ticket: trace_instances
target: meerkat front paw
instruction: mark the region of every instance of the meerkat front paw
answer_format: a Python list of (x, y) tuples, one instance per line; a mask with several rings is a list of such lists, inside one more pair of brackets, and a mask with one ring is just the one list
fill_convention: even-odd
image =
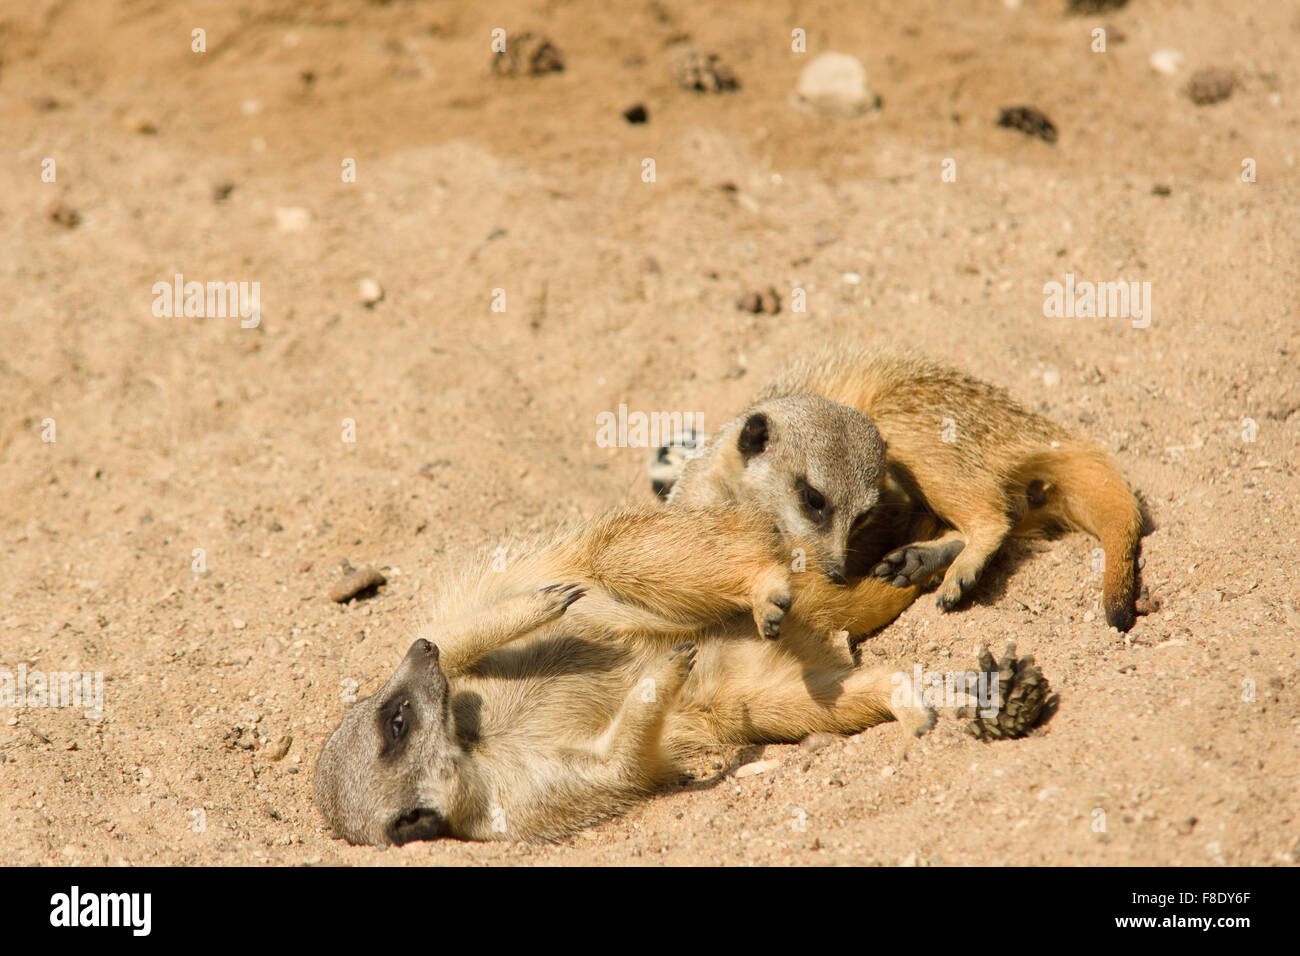
[(549, 585), (539, 589), (535, 596), (540, 605), (538, 609), (539, 619), (537, 626), (552, 622), (560, 617), (577, 601), (587, 593), (587, 586), (575, 583)]
[(962, 543), (956, 540), (944, 542), (919, 542), (898, 549), (884, 556), (871, 572), (872, 576), (886, 580), (893, 586), (899, 588), (926, 583), (933, 575), (948, 567), (962, 550)]
[(755, 603), (754, 616), (760, 635), (769, 640), (774, 640), (779, 637), (782, 623), (790, 608), (792, 599), (789, 589), (783, 586), (767, 593), (761, 601)]
[(989, 707), (996, 705), (996, 713), (989, 714), (973, 706), (963, 706), (954, 711), (957, 718), (971, 718), (966, 730), (978, 739), (988, 741), (1023, 737), (1054, 714), (1060, 701), (1030, 654), (1017, 659), (1014, 643), (1008, 643), (1001, 659), (995, 663), (987, 647), (982, 648), (978, 658), (979, 670), (987, 675), (987, 686), (994, 696)]

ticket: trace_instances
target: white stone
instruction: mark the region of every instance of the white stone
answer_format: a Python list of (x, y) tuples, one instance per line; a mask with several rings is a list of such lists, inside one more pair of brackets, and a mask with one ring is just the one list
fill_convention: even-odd
[(292, 233), (305, 231), (309, 226), (312, 218), (310, 211), (302, 207), (276, 207), (274, 211), (277, 227), (281, 232)]
[(851, 55), (833, 52), (824, 52), (815, 57), (801, 72), (795, 91), (798, 102), (824, 113), (845, 116), (855, 116), (874, 108), (878, 101), (868, 86), (866, 70), (860, 61)]
[(1184, 55), (1177, 50), (1166, 48), (1156, 50), (1151, 56), (1149, 62), (1153, 69), (1165, 75), (1173, 75), (1177, 73), (1184, 59)]
[(360, 280), (359, 285), (359, 292), (361, 300), (366, 307), (372, 307), (384, 298), (384, 290), (377, 280), (367, 277)]

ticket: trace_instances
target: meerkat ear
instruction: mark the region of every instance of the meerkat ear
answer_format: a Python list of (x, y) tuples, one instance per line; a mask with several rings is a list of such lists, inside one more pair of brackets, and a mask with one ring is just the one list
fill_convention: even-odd
[(743, 458), (747, 460), (752, 456), (762, 453), (765, 449), (769, 440), (769, 425), (767, 417), (761, 413), (755, 413), (748, 418), (742, 427), (737, 443), (737, 447)]

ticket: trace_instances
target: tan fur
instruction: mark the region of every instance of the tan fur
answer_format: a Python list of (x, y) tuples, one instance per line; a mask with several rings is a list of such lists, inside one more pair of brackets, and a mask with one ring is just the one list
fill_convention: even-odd
[[(901, 720), (911, 735), (928, 728), (933, 715), (917, 701), (906, 668), (855, 669), (846, 647), (827, 640), (825, 629), (848, 619), (880, 627), (915, 598), (916, 588), (894, 589), (869, 578), (850, 588), (834, 587), (821, 575), (789, 573), (786, 550), (767, 517), (754, 509), (694, 510), (618, 511), (517, 555), (500, 573), (478, 565), (445, 592), (432, 620), (384, 689), (353, 706), (323, 748), (314, 781), (318, 805), (335, 832), (352, 842), (389, 843), (446, 835), (472, 839), (552, 839), (619, 810), (674, 776), (674, 758), (711, 744), (797, 741), (813, 731), (855, 732), (885, 720)], [(774, 589), (793, 595), (776, 642), (757, 636), (751, 605), (767, 601)], [(393, 741), (391, 715), (400, 707), (404, 737)]]
[[(1140, 507), (1107, 452), (1024, 408), (1000, 389), (962, 373), (919, 358), (841, 347), (806, 356), (784, 371), (735, 422), (742, 422), (757, 407), (776, 420), (795, 447), (784, 454), (806, 468), (810, 459), (825, 471), (848, 468), (837, 457), (801, 447), (802, 436), (823, 425), (828, 411), (811, 420), (802, 412), (810, 394), (867, 415), (885, 441), (884, 464), (874, 443), (862, 451), (882, 486), (896, 486), (908, 500), (927, 508), (955, 530), (937, 540), (899, 548), (884, 557), (875, 574), (914, 585), (938, 568), (948, 567), (938, 592), (939, 606), (949, 610), (973, 587), (987, 563), (1008, 535), (1037, 535), (1054, 528), (1083, 529), (1100, 539), (1105, 555), (1103, 598), (1108, 622), (1124, 631), (1133, 625), (1137, 562), (1142, 523)], [(734, 473), (722, 480), (720, 473), (742, 467), (715, 440), (700, 459), (688, 463), (668, 501), (689, 500), (699, 505), (728, 500), (762, 502), (734, 493)], [(781, 492), (791, 498), (788, 474)], [(835, 503), (842, 503), (840, 495), (826, 494)], [(860, 494), (850, 511), (862, 507)]]

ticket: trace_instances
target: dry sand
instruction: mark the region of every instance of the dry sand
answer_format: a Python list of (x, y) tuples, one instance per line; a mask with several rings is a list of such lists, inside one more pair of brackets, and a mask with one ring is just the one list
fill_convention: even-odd
[[(1296, 222), (1300, 14), (1291, 4), (1140, 0), (1102, 16), (1066, 16), (1063, 1), (485, 3), (270, 0), (242, 5), (131, 0), (33, 0), (0, 10), (0, 109), (8, 147), (0, 161), (0, 668), (103, 672), (103, 719), (65, 708), (0, 709), (0, 839), (7, 863), (558, 863), (1275, 864), (1300, 862), (1300, 585), (1296, 581), (1300, 396)], [(792, 352), (840, 336), (878, 346), (909, 345), (1004, 385), (1021, 400), (1110, 446), (1158, 525), (1145, 542), (1145, 580), (1160, 608), (1125, 637), (1103, 625), (1087, 536), (1009, 546), (970, 607), (944, 617), (925, 599), (869, 644), (867, 654), (964, 669), (980, 641), (1033, 653), (1062, 697), (1055, 720), (1026, 740), (983, 746), (946, 721), (895, 768), (899, 729), (887, 725), (814, 751), (777, 745), (703, 756), (692, 783), (556, 847), (422, 843), (394, 850), (349, 847), (329, 837), (310, 801), (311, 766), (348, 687), (375, 688), (411, 641), (435, 575), (517, 533), (649, 497), (640, 450), (597, 447), (594, 416), (609, 409), (698, 410), (719, 424)], [(801, 68), (824, 49), (859, 56), (884, 108), (858, 120), (815, 115), (789, 102)], [(1070, 273), (1087, 280), (1151, 282), (1152, 321), (1044, 316), (1044, 285)], [(155, 317), (152, 285), (185, 280), (260, 283), (261, 324), (243, 329), (238, 317)], [(505, 79), (487, 70), (491, 29), (546, 33), (567, 61), (563, 73)], [(673, 43), (687, 37), (734, 68), (742, 88), (722, 95), (682, 91), (670, 71)], [(389, 582), (376, 598), (340, 607), (326, 597), (343, 560), (383, 567)], [(1054, 145), (995, 125), (1002, 106), (1038, 107), (1060, 130)], [(1231, 71), (1238, 82), (1226, 102), (1196, 106), (1184, 91), (1192, 72), (1209, 66)], [(739, 312), (736, 298), (772, 286), (784, 301), (778, 315)], [(1162, 47), (1184, 54), (1178, 74), (1162, 75), (1148, 61)], [(761, 756), (778, 766), (737, 780), (726, 771)], [(368, 309), (357, 288), (371, 277), (385, 296)], [(621, 112), (642, 102), (650, 122), (633, 126)], [(1094, 28), (1107, 28), (1107, 52), (1089, 49)], [(791, 52), (793, 29), (806, 30), (808, 54)], [(793, 289), (806, 290), (807, 313), (790, 311)], [(193, 29), (206, 29), (206, 53), (191, 52)], [(1257, 183), (1241, 181), (1243, 159), (1255, 159)]]

